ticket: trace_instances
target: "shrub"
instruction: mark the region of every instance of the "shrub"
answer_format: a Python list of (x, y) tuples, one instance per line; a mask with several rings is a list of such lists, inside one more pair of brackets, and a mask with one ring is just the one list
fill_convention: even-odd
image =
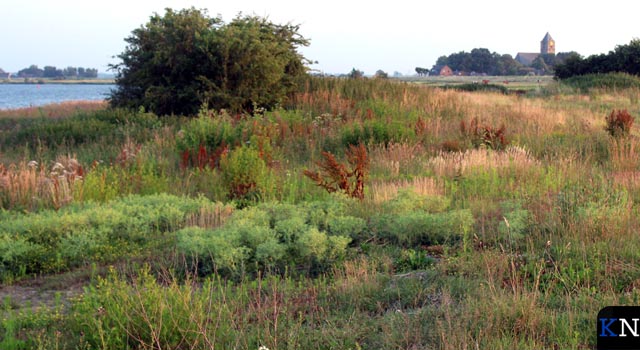
[(626, 136), (630, 134), (634, 121), (634, 119), (629, 113), (626, 109), (622, 110), (613, 110), (606, 119), (606, 125), (605, 130), (613, 137), (617, 138)]
[[(236, 211), (223, 226), (216, 229), (186, 228), (177, 232), (177, 243), (178, 251), (198, 262), (198, 273), (206, 274), (216, 271), (223, 274), (238, 273), (245, 269), (252, 271), (265, 269), (283, 271), (288, 266), (298, 266), (322, 268), (334, 260), (344, 255), (348, 244), (351, 240), (349, 235), (363, 229), (364, 222), (349, 216), (319, 213), (323, 220), (318, 220), (316, 207), (296, 206), (284, 204), (265, 203), (257, 206)], [(320, 222), (328, 222), (333, 229), (326, 230)]]
[(236, 148), (227, 155), (223, 155), (220, 161), (220, 168), (224, 185), (228, 192), (228, 198), (243, 201), (255, 201), (263, 199), (271, 193), (271, 182), (269, 170), (264, 160), (260, 158), (259, 151), (250, 147), (242, 146)]
[(386, 238), (403, 246), (408, 247), (420, 245), (452, 244), (466, 238), (471, 231), (474, 221), (473, 216), (469, 210), (456, 210), (442, 213), (428, 213), (421, 211), (413, 211), (401, 214), (391, 215), (383, 215), (373, 220), (373, 227), (382, 238)]
[(94, 262), (108, 262), (127, 255), (139, 253), (141, 249), (158, 243), (164, 234), (182, 227), (187, 217), (198, 212), (200, 208), (210, 203), (205, 199), (190, 199), (163, 194), (150, 196), (132, 196), (101, 204), (89, 202), (78, 205), (71, 205), (57, 211), (44, 210), (35, 214), (22, 214), (13, 212), (5, 216), (0, 223), (0, 270), (2, 274), (19, 276), (24, 274), (57, 272)]
[(219, 166), (220, 159), (224, 153), (228, 152), (229, 148), (241, 142), (241, 129), (234, 126), (232, 119), (228, 114), (216, 114), (204, 109), (200, 111), (199, 116), (187, 122), (178, 133), (176, 143), (176, 148), (182, 158), (182, 167), (193, 166), (201, 169), (208, 165), (211, 168)]
[(427, 196), (421, 195), (410, 189), (402, 189), (398, 191), (397, 196), (383, 205), (383, 212), (390, 214), (403, 214), (417, 210), (432, 213), (438, 213), (446, 211), (449, 207), (451, 200), (443, 196)]
[(122, 62), (111, 67), (117, 71), (116, 79), (117, 89), (112, 92), (109, 102), (114, 106), (137, 108), (141, 106), (159, 115), (181, 114), (186, 115), (195, 115), (201, 105), (208, 104), (214, 109), (250, 110), (256, 107), (272, 108), (283, 102), (296, 86), (296, 79), (305, 73), (304, 58), (296, 49), (309, 43), (298, 32), (299, 26), (274, 24), (263, 18), (240, 15), (227, 25), (219, 18), (211, 18), (200, 10), (191, 8), (178, 11), (167, 9), (164, 15), (153, 14), (148, 23), (136, 29), (125, 40), (128, 44), (124, 52), (117, 56)]
[(449, 210), (450, 199), (440, 196), (422, 196), (410, 190), (401, 190), (395, 198), (383, 204), (380, 214), (370, 219), (370, 228), (380, 237), (407, 247), (425, 244), (430, 245), (447, 243), (451, 244), (468, 237), (474, 222), (473, 216), (469, 210)]

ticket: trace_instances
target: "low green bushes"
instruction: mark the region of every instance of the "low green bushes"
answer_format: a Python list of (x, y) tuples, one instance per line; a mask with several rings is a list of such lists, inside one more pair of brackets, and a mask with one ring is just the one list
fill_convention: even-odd
[(92, 202), (66, 207), (58, 211), (46, 210), (37, 213), (25, 214), (11, 212), (4, 214), (0, 223), (0, 278), (4, 279), (27, 274), (58, 272), (77, 266), (98, 262), (109, 262), (123, 257), (140, 254), (155, 244), (160, 244), (166, 232), (174, 231), (182, 227), (188, 215), (195, 213), (211, 202), (205, 199), (192, 199), (164, 194), (148, 196), (131, 196), (102, 204)]
[(339, 213), (330, 209), (325, 212), (318, 204), (297, 206), (284, 204), (265, 203), (235, 212), (225, 225), (216, 229), (204, 229), (196, 227), (188, 227), (177, 232), (177, 250), (196, 261), (199, 272), (207, 274), (213, 271), (225, 274), (266, 269), (283, 271), (287, 266), (296, 269), (301, 267), (309, 271), (328, 267), (329, 263), (345, 255), (347, 246), (353, 237), (359, 236), (365, 229), (364, 220)]
[(433, 197), (421, 196), (409, 191), (401, 191), (397, 197), (385, 204), (382, 214), (371, 218), (372, 230), (381, 237), (406, 247), (421, 245), (452, 244), (467, 239), (471, 232), (474, 222), (473, 216), (469, 210), (449, 210), (449, 200), (438, 196)]

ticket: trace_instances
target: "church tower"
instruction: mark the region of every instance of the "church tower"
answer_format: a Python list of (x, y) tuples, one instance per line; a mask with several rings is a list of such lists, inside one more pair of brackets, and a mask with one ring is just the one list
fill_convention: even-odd
[(555, 42), (548, 32), (547, 32), (541, 42), (541, 54), (555, 54)]

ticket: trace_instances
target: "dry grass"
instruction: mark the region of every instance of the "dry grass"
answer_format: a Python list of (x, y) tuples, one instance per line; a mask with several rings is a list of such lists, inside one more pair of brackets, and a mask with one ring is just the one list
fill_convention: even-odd
[(33, 209), (41, 206), (52, 207), (57, 209), (72, 202), (74, 198), (74, 192), (76, 188), (76, 181), (81, 181), (85, 171), (75, 158), (66, 156), (58, 158), (49, 168), (34, 161), (23, 162), (6, 166), (0, 163), (0, 200), (1, 208), (8, 209), (18, 208)]
[(616, 140), (612, 140), (609, 147), (612, 166), (615, 171), (632, 171), (637, 170), (640, 163), (638, 156), (640, 152), (640, 138), (632, 136), (627, 138)]
[(540, 166), (540, 162), (531, 155), (526, 149), (516, 146), (509, 146), (503, 151), (494, 151), (486, 149), (471, 149), (464, 152), (456, 152), (442, 153), (434, 158), (429, 159), (427, 166), (435, 175), (450, 177), (464, 175), (470, 171), (478, 168), (487, 169), (499, 169), (506, 168), (513, 169), (519, 172), (523, 172), (532, 167)]
[(372, 166), (383, 170), (393, 177), (397, 177), (401, 173), (405, 174), (410, 166), (413, 166), (418, 161), (420, 156), (424, 154), (425, 150), (422, 144), (396, 143), (390, 143), (388, 146), (380, 145), (374, 147), (370, 152), (370, 158), (372, 161)]
[(628, 190), (636, 190), (640, 189), (640, 171), (634, 171), (629, 170), (625, 171), (620, 171), (611, 173), (611, 177), (614, 183), (619, 186), (623, 187)]
[(396, 198), (399, 190), (411, 188), (416, 194), (423, 196), (439, 196), (444, 195), (444, 190), (443, 185), (433, 178), (427, 177), (420, 177), (410, 180), (380, 181), (371, 183), (369, 194), (369, 199), (374, 203), (379, 204)]

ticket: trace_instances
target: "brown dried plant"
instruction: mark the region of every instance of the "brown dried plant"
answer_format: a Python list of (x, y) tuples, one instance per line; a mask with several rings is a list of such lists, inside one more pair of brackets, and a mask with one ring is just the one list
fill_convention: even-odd
[(346, 165), (339, 162), (331, 152), (321, 152), (325, 160), (315, 163), (322, 169), (317, 172), (305, 170), (304, 175), (310, 178), (319, 186), (326, 189), (330, 193), (341, 191), (354, 198), (364, 199), (364, 185), (369, 169), (369, 161), (366, 149), (362, 143), (357, 146), (351, 145), (345, 153), (348, 163), (351, 167), (350, 171)]
[(606, 125), (605, 129), (611, 136), (615, 138), (622, 137), (629, 135), (634, 122), (634, 117), (632, 117), (626, 109), (622, 110), (613, 110), (606, 118)]
[(505, 136), (506, 128), (504, 124), (497, 128), (489, 125), (480, 125), (477, 118), (473, 118), (468, 125), (462, 120), (460, 124), (460, 131), (462, 132), (463, 136), (470, 139), (472, 144), (476, 148), (485, 147), (496, 150), (503, 150), (509, 144)]

